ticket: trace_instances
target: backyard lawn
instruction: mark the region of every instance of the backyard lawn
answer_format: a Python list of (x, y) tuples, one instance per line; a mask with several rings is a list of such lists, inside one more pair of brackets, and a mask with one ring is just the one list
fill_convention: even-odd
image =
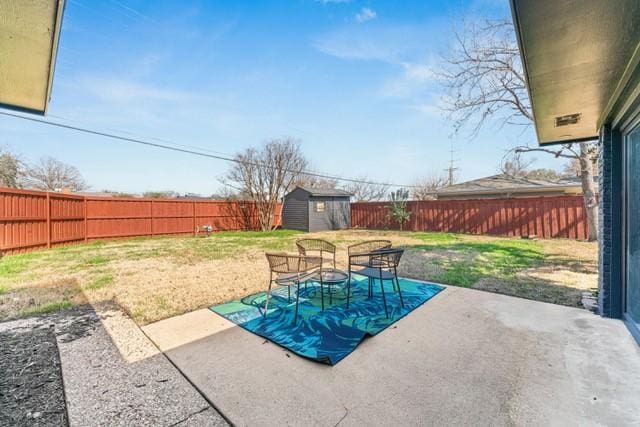
[(4, 257), (0, 261), (0, 320), (59, 310), (76, 304), (115, 301), (141, 325), (267, 289), (268, 272), (264, 251), (295, 251), (295, 240), (304, 236), (325, 238), (338, 246), (338, 265), (343, 268), (346, 262), (346, 246), (367, 239), (384, 238), (407, 249), (400, 265), (399, 274), (406, 277), (485, 290), (570, 306), (578, 306), (581, 292), (597, 287), (597, 244), (564, 240), (531, 240), (439, 233), (352, 230), (306, 234), (285, 230), (270, 232), (220, 232), (206, 238), (182, 237), (148, 238), (96, 242)]

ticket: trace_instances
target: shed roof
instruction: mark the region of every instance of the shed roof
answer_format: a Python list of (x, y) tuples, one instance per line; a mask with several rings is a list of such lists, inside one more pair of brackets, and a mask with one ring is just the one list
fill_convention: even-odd
[(349, 197), (353, 194), (340, 189), (324, 188), (306, 187), (301, 186), (297, 186), (294, 190), (298, 189), (302, 190), (306, 192), (311, 196), (338, 197)]

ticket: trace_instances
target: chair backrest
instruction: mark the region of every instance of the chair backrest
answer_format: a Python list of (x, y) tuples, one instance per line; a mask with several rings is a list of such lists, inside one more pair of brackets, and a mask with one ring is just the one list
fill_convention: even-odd
[(375, 251), (370, 254), (371, 266), (375, 266), (385, 268), (396, 268), (399, 264), (402, 256), (404, 252), (404, 249), (396, 248), (391, 249), (383, 249)]
[(265, 253), (271, 272), (278, 273), (295, 273), (306, 272), (321, 267), (322, 261), (321, 257), (306, 256), (297, 254), (275, 253)]
[(353, 244), (348, 247), (348, 255), (360, 254), (364, 254), (383, 249), (391, 249), (392, 245), (391, 241), (387, 240), (371, 240)]
[(301, 239), (296, 241), (296, 245), (300, 254), (306, 255), (310, 252), (319, 252), (321, 253), (326, 252), (332, 254), (336, 254), (336, 246), (329, 242), (325, 240), (321, 239), (310, 239)]

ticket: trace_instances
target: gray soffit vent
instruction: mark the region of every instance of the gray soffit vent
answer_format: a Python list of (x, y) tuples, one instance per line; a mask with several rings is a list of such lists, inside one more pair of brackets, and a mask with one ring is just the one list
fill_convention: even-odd
[(577, 124), (580, 120), (581, 116), (580, 112), (575, 114), (565, 115), (563, 116), (559, 116), (555, 118), (555, 127), (557, 127)]

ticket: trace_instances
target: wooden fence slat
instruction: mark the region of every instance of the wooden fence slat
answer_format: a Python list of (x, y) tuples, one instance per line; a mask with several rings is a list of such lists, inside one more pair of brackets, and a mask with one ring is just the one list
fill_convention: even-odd
[[(213, 200), (149, 199), (81, 196), (25, 190), (8, 189), (0, 187), (0, 252), (4, 254), (17, 253), (64, 244), (71, 244), (101, 238), (115, 238), (141, 236), (183, 234), (194, 234), (196, 225), (211, 224), (216, 231), (231, 230), (258, 229), (258, 223), (255, 207), (251, 202), (233, 202)], [(281, 225), (282, 204), (277, 206), (273, 224)]]
[[(577, 239), (587, 239), (587, 220), (582, 196), (554, 196), (525, 198), (416, 201), (408, 202), (408, 208), (412, 216), (408, 224), (412, 231), (427, 231), (514, 236), (534, 235), (544, 238), (558, 237)], [(351, 219), (352, 227), (373, 229), (398, 228), (385, 218), (389, 203), (379, 202), (357, 202), (351, 204)]]

